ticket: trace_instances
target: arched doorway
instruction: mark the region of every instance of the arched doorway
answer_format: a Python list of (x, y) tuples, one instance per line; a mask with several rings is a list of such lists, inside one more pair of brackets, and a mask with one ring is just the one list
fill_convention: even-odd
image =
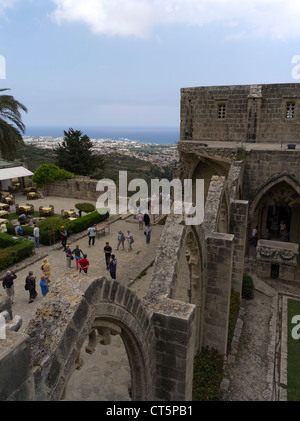
[(67, 385), (60, 400), (69, 401), (131, 401), (131, 372), (126, 350), (120, 334), (121, 330), (118, 326), (110, 323), (103, 323), (111, 328), (98, 329), (92, 328), (83, 345), (77, 359)]
[(181, 300), (187, 302), (196, 306), (196, 330), (195, 353), (202, 348), (203, 338), (203, 324), (205, 295), (205, 259), (202, 244), (202, 230), (200, 226), (190, 226), (186, 233), (181, 253), (179, 260), (176, 284), (172, 298), (177, 300)]
[(250, 229), (257, 225), (259, 238), (275, 240), (283, 240), (282, 229), (285, 225), (289, 234), (289, 242), (299, 243), (300, 233), (300, 187), (296, 180), (287, 175), (282, 175), (274, 178), (264, 185), (259, 191), (255, 197), (250, 207), (249, 213), (251, 226)]

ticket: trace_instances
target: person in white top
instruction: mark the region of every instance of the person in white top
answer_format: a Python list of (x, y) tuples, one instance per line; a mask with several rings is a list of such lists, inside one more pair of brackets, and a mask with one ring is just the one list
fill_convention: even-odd
[(132, 250), (132, 244), (134, 241), (133, 236), (129, 230), (128, 229), (126, 236), (127, 241), (128, 245), (127, 252), (130, 250)]
[(95, 240), (96, 226), (94, 225), (90, 225), (89, 229), (88, 227), (89, 243), (89, 247), (91, 246), (91, 242), (93, 246), (95, 244)]
[(34, 225), (33, 233), (35, 242), (35, 247), (39, 248), (40, 232), (39, 227), (36, 226), (38, 225)]

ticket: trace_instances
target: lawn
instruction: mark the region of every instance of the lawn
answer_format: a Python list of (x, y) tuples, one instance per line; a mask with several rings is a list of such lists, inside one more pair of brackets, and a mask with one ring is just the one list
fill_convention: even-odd
[[(294, 332), (300, 334), (300, 322), (292, 323), (293, 316), (300, 315), (300, 301), (288, 299), (288, 328), (287, 351), (287, 381), (288, 385), (287, 392), (287, 401), (300, 401), (300, 339), (294, 339), (292, 333)], [(299, 326), (299, 329), (296, 327)]]

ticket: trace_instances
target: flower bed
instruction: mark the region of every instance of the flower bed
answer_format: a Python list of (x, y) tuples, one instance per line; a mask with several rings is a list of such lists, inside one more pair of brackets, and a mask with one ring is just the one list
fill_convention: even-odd
[(222, 380), (223, 364), (223, 356), (219, 354), (216, 350), (207, 348), (202, 348), (202, 351), (195, 356), (194, 361), (193, 393), (192, 397), (193, 401), (221, 401), (220, 384)]

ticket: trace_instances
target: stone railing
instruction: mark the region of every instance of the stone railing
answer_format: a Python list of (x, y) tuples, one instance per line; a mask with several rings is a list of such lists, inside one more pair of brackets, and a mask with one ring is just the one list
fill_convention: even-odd
[(271, 275), (272, 266), (278, 266), (279, 270), (278, 277), (279, 279), (291, 281), (295, 280), (295, 277), (297, 269), (297, 259), (299, 252), (299, 245), (294, 243), (266, 240), (259, 240), (257, 245), (256, 252), (257, 265), (258, 271), (260, 276), (266, 277), (270, 277)]

